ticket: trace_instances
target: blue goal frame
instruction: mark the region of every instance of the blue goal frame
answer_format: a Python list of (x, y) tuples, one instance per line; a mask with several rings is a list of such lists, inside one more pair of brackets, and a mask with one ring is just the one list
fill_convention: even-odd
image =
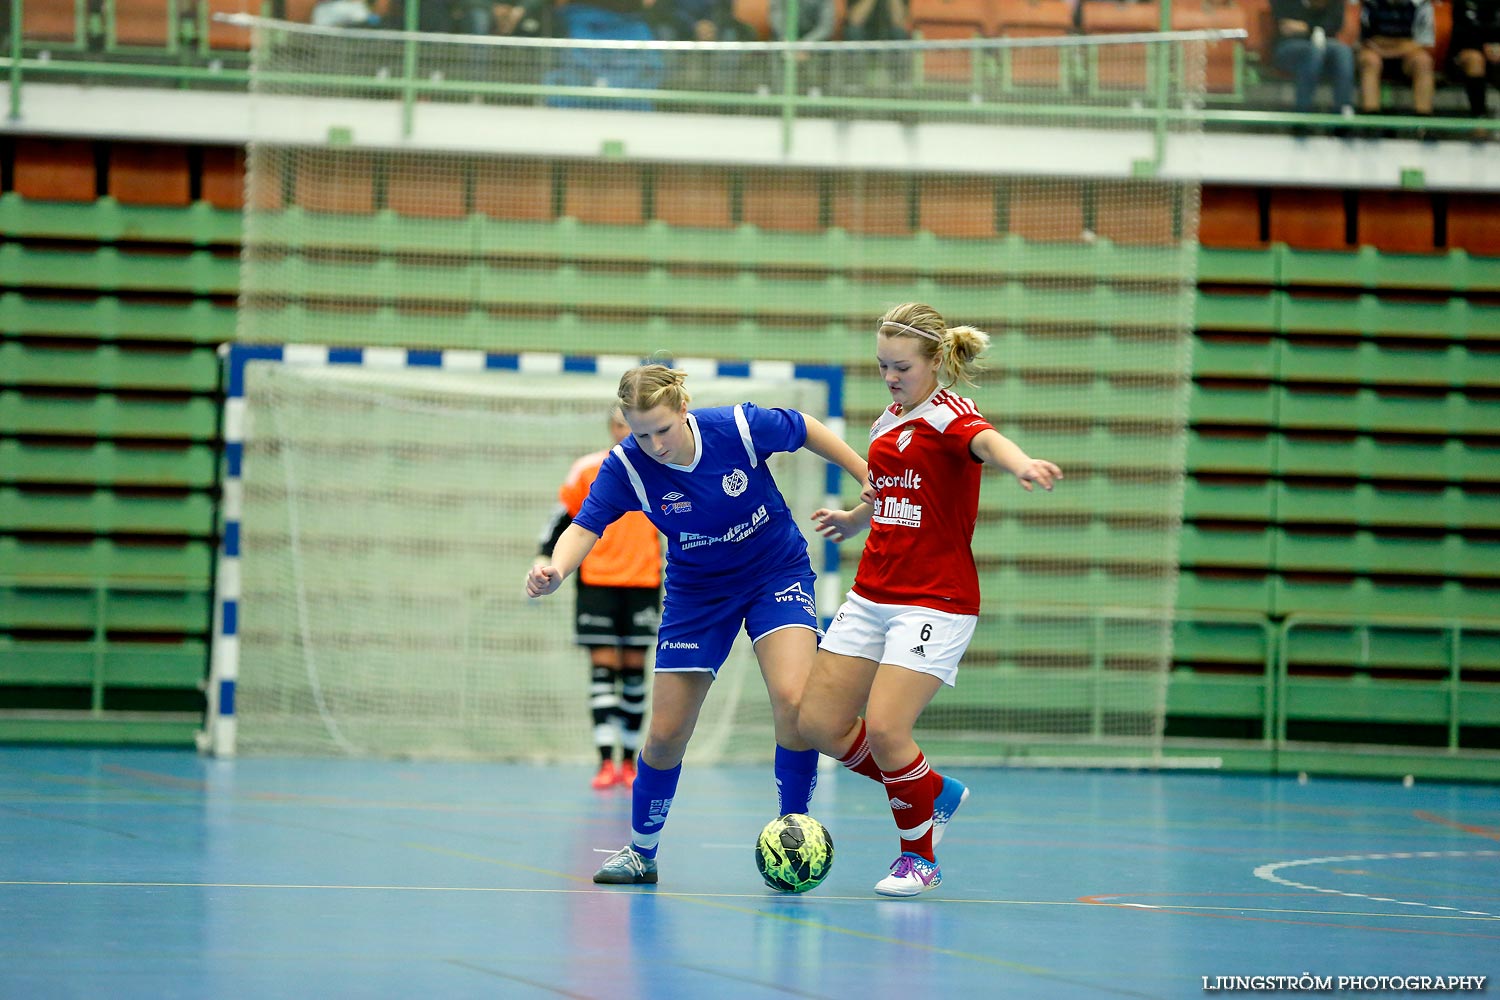
[[(221, 488), (222, 535), (217, 553), (212, 640), (205, 725), (198, 737), (199, 749), (220, 756), (233, 756), (236, 740), (235, 696), (239, 665), (240, 543), (243, 496), (242, 473), (247, 406), (245, 393), (246, 367), (253, 363), (307, 366), (358, 366), (383, 369), (434, 368), (458, 372), (511, 371), (544, 374), (612, 374), (643, 363), (643, 359), (616, 355), (566, 355), (558, 353), (495, 353), (472, 350), (338, 347), (304, 344), (228, 344), (221, 349), (225, 371), (225, 399), (222, 418), (223, 459)], [(677, 357), (671, 363), (691, 373), (719, 378), (800, 379), (825, 382), (828, 392), (827, 426), (841, 438), (845, 436), (842, 369), (836, 366), (777, 361), (732, 361)], [(826, 611), (839, 601), (839, 593), (827, 593), (822, 581), (838, 582), (839, 554), (836, 543), (824, 541), (819, 600)], [(837, 506), (841, 469), (829, 464), (825, 485), (829, 506)]]

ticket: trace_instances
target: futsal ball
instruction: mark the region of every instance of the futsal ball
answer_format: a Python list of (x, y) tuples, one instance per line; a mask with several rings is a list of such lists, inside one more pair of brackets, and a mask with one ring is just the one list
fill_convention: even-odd
[(806, 814), (786, 814), (768, 823), (761, 832), (755, 847), (756, 863), (762, 877), (769, 887), (780, 892), (799, 893), (813, 889), (825, 879), (831, 869), (834, 857), (834, 845), (831, 835), (821, 823)]

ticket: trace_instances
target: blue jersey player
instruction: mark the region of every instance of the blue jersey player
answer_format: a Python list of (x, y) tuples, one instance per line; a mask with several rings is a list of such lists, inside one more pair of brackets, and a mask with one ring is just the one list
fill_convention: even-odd
[(656, 883), (658, 841), (678, 784), (683, 756), (708, 690), (742, 625), (750, 638), (771, 698), (777, 744), (775, 766), (781, 813), (806, 812), (816, 777), (817, 754), (797, 731), (798, 704), (816, 653), (818, 627), (813, 574), (804, 540), (765, 462), (771, 454), (806, 449), (842, 467), (863, 486), (868, 467), (855, 451), (817, 419), (792, 410), (762, 408), (749, 404), (689, 411), (683, 372), (656, 363), (631, 369), (621, 379), (618, 397), (632, 432), (606, 457), (579, 513), (557, 541), (551, 563), (531, 568), (526, 587), (529, 597), (550, 594), (575, 570), (608, 525), (629, 511), (643, 511), (669, 541), (649, 729), (633, 788), (632, 841), (610, 857), (593, 877), (596, 884)]

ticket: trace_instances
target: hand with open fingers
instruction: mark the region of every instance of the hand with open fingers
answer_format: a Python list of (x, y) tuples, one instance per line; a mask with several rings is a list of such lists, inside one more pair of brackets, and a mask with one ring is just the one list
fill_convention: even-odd
[(869, 527), (869, 519), (861, 518), (854, 511), (820, 508), (812, 514), (812, 519), (818, 523), (815, 530), (829, 540), (836, 542), (840, 542), (858, 535)]
[(1033, 459), (1026, 466), (1016, 473), (1017, 480), (1027, 491), (1031, 491), (1034, 483), (1041, 486), (1047, 491), (1051, 491), (1055, 481), (1063, 478), (1063, 474), (1059, 467), (1050, 461)]
[(554, 566), (550, 565), (533, 566), (528, 570), (526, 582), (526, 593), (529, 598), (536, 598), (550, 594), (556, 591), (561, 584), (563, 577), (562, 573)]

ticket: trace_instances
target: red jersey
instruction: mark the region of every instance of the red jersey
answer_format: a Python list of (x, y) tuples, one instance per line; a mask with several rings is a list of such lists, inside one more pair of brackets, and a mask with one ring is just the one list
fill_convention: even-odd
[(873, 424), (868, 455), (869, 472), (876, 489), (871, 526), (852, 589), (863, 598), (881, 604), (919, 606), (956, 614), (979, 614), (979, 583), (971, 546), (977, 516), (982, 464), (969, 450), (974, 436), (991, 427), (970, 400), (941, 389), (908, 413), (897, 414), (894, 403)]

